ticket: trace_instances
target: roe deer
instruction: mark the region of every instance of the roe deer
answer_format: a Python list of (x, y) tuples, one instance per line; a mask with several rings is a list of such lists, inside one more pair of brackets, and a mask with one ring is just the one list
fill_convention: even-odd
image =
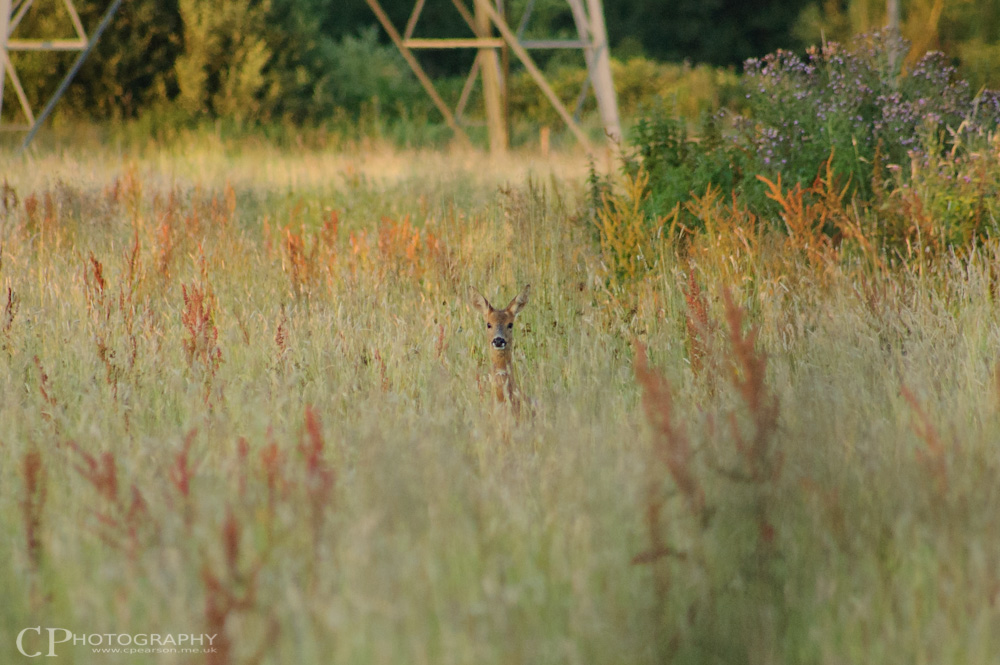
[(469, 293), (473, 307), (483, 315), (486, 327), (486, 338), (488, 342), (492, 368), (490, 374), (497, 402), (509, 404), (515, 416), (519, 416), (521, 409), (521, 397), (517, 385), (512, 362), (513, 323), (517, 315), (528, 302), (530, 285), (526, 285), (518, 295), (502, 310), (495, 309), (475, 288), (469, 287)]

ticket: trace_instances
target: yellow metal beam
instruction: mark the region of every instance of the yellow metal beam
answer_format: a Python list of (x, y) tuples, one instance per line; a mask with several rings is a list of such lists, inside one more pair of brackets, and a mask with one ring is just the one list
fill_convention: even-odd
[(500, 48), (504, 45), (504, 40), (499, 38), (412, 38), (403, 40), (404, 45), (411, 49), (467, 49)]
[(468, 136), (458, 123), (451, 111), (437, 92), (429, 78), (411, 51), (406, 45), (402, 38), (377, 0), (365, 0), (407, 62), (423, 87), (456, 135), (460, 140), (466, 143), (470, 142)]

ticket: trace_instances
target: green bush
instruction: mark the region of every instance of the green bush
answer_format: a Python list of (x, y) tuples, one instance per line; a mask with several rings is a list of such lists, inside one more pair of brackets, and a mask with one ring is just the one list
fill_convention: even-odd
[[(741, 151), (732, 148), (723, 135), (716, 115), (704, 113), (700, 118), (698, 127), (699, 141), (690, 137), (686, 121), (676, 116), (675, 106), (662, 102), (653, 112), (639, 119), (632, 131), (632, 141), (636, 151), (626, 162), (626, 169), (632, 178), (641, 170), (648, 172), (651, 185), (647, 208), (652, 219), (657, 219), (670, 213), (677, 206), (691, 197), (703, 195), (712, 186), (725, 191), (733, 191), (743, 182), (741, 175), (746, 161)], [(682, 222), (689, 227), (700, 227), (698, 220), (686, 210), (682, 212)]]
[(833, 42), (808, 52), (806, 59), (785, 50), (748, 62), (741, 82), (745, 98), (741, 113), (702, 121), (700, 140), (690, 139), (670, 107), (660, 107), (637, 124), (631, 140), (637, 154), (628, 167), (634, 169), (641, 163), (651, 174), (650, 214), (654, 217), (715, 185), (727, 196), (737, 193), (753, 211), (773, 219), (776, 209), (757, 176), (775, 180), (780, 176), (787, 185), (810, 185), (829, 160), (833, 177), (862, 201), (870, 201), (882, 183), (873, 181), (886, 167), (897, 166), (905, 174), (914, 155), (934, 158), (978, 140), (996, 127), (1000, 106), (994, 94), (974, 95), (940, 53), (930, 53), (903, 74), (893, 54), (906, 52), (903, 42), (878, 34), (858, 38), (847, 48)]
[(425, 106), (424, 94), (401, 56), (393, 46), (382, 45), (378, 41), (378, 31), (372, 27), (361, 32), (356, 36), (349, 35), (329, 47), (325, 59), (330, 65), (334, 101), (336, 105), (352, 112), (359, 112), (365, 104), (375, 102), (380, 110), (391, 110), (400, 107), (408, 107), (417, 99), (416, 106)]

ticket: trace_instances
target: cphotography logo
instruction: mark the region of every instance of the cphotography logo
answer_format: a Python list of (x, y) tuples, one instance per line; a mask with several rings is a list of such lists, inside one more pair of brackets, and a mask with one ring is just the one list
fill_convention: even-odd
[(70, 643), (75, 646), (87, 646), (95, 653), (124, 653), (128, 654), (147, 653), (198, 653), (215, 652), (214, 641), (217, 635), (179, 633), (181, 634), (164, 633), (103, 633), (76, 634), (68, 629), (36, 626), (22, 629), (18, 634), (16, 640), (16, 647), (23, 656), (30, 658), (39, 657), (57, 657), (56, 646), (65, 643)]

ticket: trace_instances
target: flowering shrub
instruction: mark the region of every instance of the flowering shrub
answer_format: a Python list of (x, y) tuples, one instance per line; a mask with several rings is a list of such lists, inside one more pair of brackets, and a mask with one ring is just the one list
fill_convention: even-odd
[(832, 154), (834, 170), (863, 194), (870, 194), (871, 177), (877, 161), (894, 164), (906, 163), (911, 152), (923, 153), (930, 145), (947, 150), (959, 136), (947, 133), (943, 142), (938, 139), (947, 128), (956, 129), (964, 124), (965, 133), (996, 125), (997, 111), (994, 95), (978, 109), (966, 81), (960, 79), (941, 53), (928, 53), (910, 71), (901, 74), (897, 65), (906, 49), (902, 39), (882, 33), (858, 37), (848, 49), (836, 43), (810, 49), (804, 59), (785, 50), (745, 64), (747, 115), (736, 120), (738, 135), (758, 161), (759, 173), (782, 174), (787, 181), (805, 184), (814, 178), (820, 165)]
[(628, 166), (641, 166), (650, 172), (650, 216), (654, 219), (691, 197), (703, 195), (710, 186), (720, 188), (727, 198), (734, 194), (766, 219), (777, 219), (776, 211), (757, 175), (773, 180), (780, 174), (785, 184), (809, 185), (829, 160), (832, 173), (852, 196), (863, 202), (871, 200), (880, 188), (899, 189), (907, 180), (883, 177), (890, 166), (897, 175), (911, 173), (910, 162), (954, 158), (983, 145), (1000, 118), (1000, 98), (989, 90), (976, 97), (941, 53), (929, 53), (909, 71), (900, 72), (905, 43), (889, 34), (878, 33), (856, 38), (848, 47), (833, 43), (809, 50), (804, 57), (784, 50), (745, 63), (743, 107), (727, 124), (725, 112), (704, 121), (701, 140), (690, 140), (683, 125), (665, 116), (662, 108), (637, 124), (632, 141), (637, 153)]

